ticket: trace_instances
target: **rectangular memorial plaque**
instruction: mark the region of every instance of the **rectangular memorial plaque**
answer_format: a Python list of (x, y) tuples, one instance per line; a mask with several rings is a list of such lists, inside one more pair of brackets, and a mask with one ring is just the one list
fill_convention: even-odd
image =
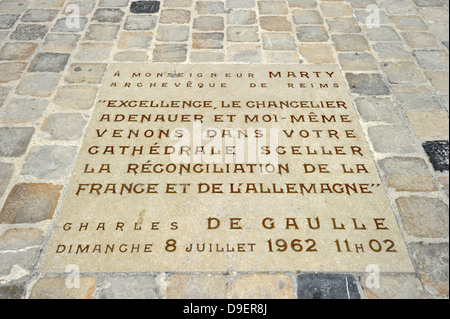
[(376, 264), (382, 272), (413, 271), (407, 251), (340, 71), (338, 65), (230, 65), (114, 64), (110, 67), (99, 97), (69, 186), (42, 264), (42, 271), (63, 271), (67, 265), (76, 264), (84, 272), (133, 271), (365, 271), (368, 265)]

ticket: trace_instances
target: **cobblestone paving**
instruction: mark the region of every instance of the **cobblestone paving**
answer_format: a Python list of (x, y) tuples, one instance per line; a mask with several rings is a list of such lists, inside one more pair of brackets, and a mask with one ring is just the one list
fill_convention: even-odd
[[(152, 1), (115, 0), (0, 0), (0, 298), (386, 298), (448, 298), (449, 212), (448, 142), (449, 138), (449, 21), (448, 0), (285, 0), (275, 1), (243, 0), (174, 0)], [(72, 289), (66, 284), (67, 274), (41, 274), (37, 269), (68, 181), (107, 66), (115, 62), (239, 63), (338, 63), (342, 68), (381, 175), (415, 267), (415, 274), (394, 273), (381, 274), (379, 289), (372, 287), (369, 274), (360, 273), (336, 274), (310, 273), (124, 273), (116, 274), (82, 273), (79, 289)], [(77, 12), (81, 19), (72, 19)]]

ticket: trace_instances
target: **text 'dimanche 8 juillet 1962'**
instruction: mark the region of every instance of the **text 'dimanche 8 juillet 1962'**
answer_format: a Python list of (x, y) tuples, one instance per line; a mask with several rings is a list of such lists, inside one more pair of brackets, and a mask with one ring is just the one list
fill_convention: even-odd
[(382, 272), (413, 271), (408, 253), (339, 68), (335, 65), (232, 65), (112, 64), (109, 69), (93, 113), (70, 183), (67, 188), (41, 268), (48, 271), (62, 271), (69, 265), (78, 265), (81, 271), (365, 271), (369, 265), (377, 265)]

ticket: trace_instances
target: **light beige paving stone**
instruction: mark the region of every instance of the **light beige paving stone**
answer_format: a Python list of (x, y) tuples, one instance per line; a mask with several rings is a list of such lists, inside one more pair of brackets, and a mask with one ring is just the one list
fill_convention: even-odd
[(256, 14), (254, 11), (248, 10), (232, 10), (231, 12), (227, 13), (227, 17), (226, 20), (228, 24), (233, 25), (250, 25), (255, 24), (257, 23)]
[(43, 99), (14, 98), (6, 105), (0, 111), (0, 123), (24, 123), (31, 122), (40, 118), (43, 114), (48, 104), (48, 100)]
[(425, 74), (429, 80), (435, 88), (439, 93), (448, 94), (449, 92), (449, 72), (447, 71), (425, 71)]
[(192, 4), (192, 0), (164, 0), (163, 3), (164, 7), (190, 7)]
[(200, 15), (217, 14), (221, 14), (225, 13), (225, 3), (220, 1), (198, 1), (197, 0), (195, 9)]
[(342, 66), (343, 70), (354, 71), (375, 71), (379, 70), (377, 62), (371, 54), (367, 53), (340, 53), (339, 56), (340, 65)]
[(430, 192), (437, 191), (438, 189), (426, 163), (423, 159), (412, 157), (408, 158), (398, 157), (389, 157), (378, 162), (385, 175), (387, 187), (393, 188), (397, 191), (416, 192)]
[(439, 44), (434, 36), (428, 32), (418, 31), (412, 31), (408, 32), (404, 32), (401, 34), (406, 43), (410, 48), (415, 49), (435, 49), (440, 47)]
[(254, 63), (261, 62), (262, 60), (261, 45), (232, 45), (227, 48), (227, 52), (228, 60), (233, 62)]
[(262, 34), (262, 38), (263, 48), (266, 50), (294, 50), (297, 48), (295, 38), (289, 33), (264, 33)]
[(390, 83), (394, 84), (405, 83), (426, 83), (426, 78), (423, 73), (420, 69), (415, 63), (409, 62), (400, 62), (396, 63), (392, 62), (384, 62), (380, 64), (387, 77)]
[(192, 36), (192, 47), (195, 49), (223, 49), (224, 33), (216, 32), (209, 32), (205, 33), (193, 33)]
[(438, 180), (440, 184), (447, 196), (448, 198), (449, 194), (449, 176), (442, 176), (438, 178)]
[(18, 60), (28, 60), (32, 56), (36, 49), (38, 45), (36, 43), (28, 42), (14, 42), (10, 43), (5, 43), (2, 47), (0, 51), (0, 60), (9, 60), (13, 61)]
[(166, 299), (226, 299), (227, 297), (228, 280), (227, 276), (221, 274), (211, 275), (207, 274), (203, 275), (174, 274), (170, 277), (168, 285), (166, 289)]
[(318, 10), (293, 10), (292, 14), (293, 20), (295, 24), (323, 24), (324, 20), (322, 16)]
[[(78, 52), (73, 55), (76, 60), (90, 62), (102, 62), (108, 59), (112, 50), (114, 46), (114, 43), (102, 42), (87, 42), (78, 44)], [(119, 42), (119, 48), (121, 43)]]
[(448, 51), (440, 50), (416, 50), (413, 54), (417, 61), (420, 67), (425, 70), (440, 70), (445, 71), (449, 69), (449, 56)]
[(16, 184), (11, 191), (8, 196), (0, 214), (0, 223), (5, 224), (5, 223), (10, 224), (33, 223), (52, 218), (54, 213), (63, 187), (61, 185), (38, 183), (25, 183), (23, 184)]
[(358, 52), (371, 50), (370, 49), (368, 42), (364, 36), (355, 34), (338, 34), (330, 36), (335, 44), (336, 50), (340, 52)]
[(334, 49), (330, 45), (326, 44), (305, 43), (300, 45), (299, 48), (300, 54), (310, 63), (335, 63), (336, 61), (334, 54)]
[(187, 45), (183, 44), (157, 44), (153, 52), (153, 62), (182, 62), (186, 61), (187, 57)]
[(161, 14), (159, 22), (162, 24), (186, 24), (190, 22), (191, 16), (191, 11), (182, 9), (162, 9)]
[(0, 274), (2, 276), (11, 274), (13, 269), (18, 267), (24, 272), (28, 273), (32, 271), (38, 259), (40, 252), (40, 248), (34, 247), (36, 248), (32, 248), (15, 252), (6, 251), (8, 252), (2, 252), (2, 263), (0, 263)]
[(118, 31), (120, 27), (117, 25), (95, 24), (91, 24), (88, 28), (84, 37), (84, 40), (105, 41), (110, 41), (115, 40)]
[(42, 244), (45, 239), (45, 235), (43, 231), (37, 228), (12, 228), (5, 231), (0, 237), (0, 250), (17, 250), (26, 248), (32, 246), (37, 246)]
[(231, 26), (227, 28), (227, 41), (232, 42), (259, 42), (259, 40), (258, 27), (250, 26)]
[(96, 284), (96, 280), (92, 277), (83, 275), (79, 277), (79, 288), (68, 288), (72, 286), (66, 284), (68, 281), (70, 284), (70, 278), (64, 277), (63, 276), (57, 277), (48, 277), (40, 278), (33, 287), (30, 294), (29, 298), (32, 299), (92, 299), (92, 295), (94, 291)]
[(301, 26), (297, 28), (297, 34), (296, 32), (297, 37), (301, 43), (306, 42), (326, 42), (329, 40), (329, 36), (327, 31), (325, 27), (319, 26)]
[(428, 30), (428, 28), (424, 21), (418, 16), (391, 16), (391, 19), (398, 29), (403, 30)]
[(77, 43), (81, 36), (77, 34), (63, 34), (51, 33), (46, 36), (45, 41), (43, 45), (43, 50), (50, 52), (72, 52), (75, 48)]
[(98, 281), (98, 289), (94, 294), (94, 298), (103, 299), (158, 299), (162, 297), (160, 291), (160, 286), (156, 276), (144, 274), (144, 275), (135, 274), (129, 275), (113, 275), (102, 276)]
[(190, 57), (190, 61), (194, 63), (199, 63), (218, 62), (223, 62), (225, 58), (225, 54), (222, 52), (216, 52), (207, 51), (203, 52), (191, 52)]
[(374, 283), (370, 275), (365, 275), (360, 279), (366, 296), (369, 299), (426, 299), (427, 297), (422, 287), (421, 281), (413, 274), (381, 274), (376, 283)]
[(290, 22), (288, 21), (287, 17), (281, 16), (261, 16), (260, 19), (261, 28), (264, 30), (269, 31), (290, 31), (292, 30), (292, 26)]
[(45, 121), (42, 126), (42, 131), (44, 138), (51, 140), (62, 140), (67, 141), (80, 139), (83, 135), (83, 130), (87, 124), (87, 120), (82, 114), (76, 113), (52, 113)]
[(415, 153), (417, 150), (416, 144), (414, 142), (407, 127), (402, 125), (380, 125), (371, 127), (368, 130), (369, 137), (373, 145), (376, 152), (383, 153), (406, 154)]
[(282, 274), (244, 274), (236, 276), (231, 285), (231, 293), (233, 299), (293, 299), (294, 295), (293, 282), (289, 276)]
[(264, 56), (267, 62), (270, 63), (276, 64), (277, 63), (285, 63), (294, 64), (299, 63), (299, 56), (297, 52), (295, 51), (277, 51), (265, 50), (264, 52)]
[(256, 6), (256, 0), (226, 0), (226, 5), (227, 7), (232, 9), (243, 8), (252, 8)]
[(64, 109), (68, 108), (80, 110), (86, 110), (91, 108), (94, 104), (95, 100), (98, 90), (98, 88), (94, 86), (80, 85), (70, 85), (68, 86), (63, 86), (57, 90), (56, 94), (53, 100), (54, 103)]
[(153, 33), (149, 32), (122, 32), (118, 43), (118, 47), (122, 49), (148, 49), (150, 45), (153, 38)]
[(12, 176), (14, 172), (14, 166), (13, 164), (0, 162), (0, 197), (2, 197), (6, 190)]
[[(95, 6), (95, 2), (93, 1), (74, 0), (72, 1), (66, 1), (66, 4), (63, 11), (62, 12), (63, 15), (67, 15), (74, 14), (74, 5), (76, 5), (79, 12), (80, 16), (85, 16), (91, 13), (93, 10)], [(100, 1), (99, 6), (102, 7), (102, 1)], [(71, 6), (71, 8), (68, 7)]]
[(449, 226), (448, 206), (440, 200), (432, 198), (414, 196), (409, 197), (402, 197), (397, 199), (396, 203), (398, 207), (402, 221), (403, 226), (407, 234), (419, 238), (448, 238)]
[(163, 25), (158, 28), (158, 29), (156, 37), (157, 40), (163, 42), (184, 42), (188, 40), (189, 38), (189, 26), (183, 26), (173, 25), (166, 26), (168, 25)]
[(262, 15), (284, 15), (288, 14), (288, 10), (287, 3), (283, 1), (258, 1), (258, 5), (259, 13)]
[(327, 19), (326, 22), (328, 24), (330, 33), (331, 32), (340, 33), (357, 33), (361, 32), (361, 29), (356, 20), (352, 18), (335, 18), (333, 19)]
[(360, 97), (355, 100), (356, 106), (362, 119), (366, 121), (378, 121), (392, 123), (397, 123), (402, 122), (398, 111), (393, 103), (390, 98), (376, 97)]
[(25, 153), (35, 130), (33, 127), (12, 127), (2, 126), (0, 129), (0, 157), (19, 157)]
[(27, 64), (22, 62), (7, 62), (5, 63), (0, 63), (0, 83), (5, 83), (13, 81), (20, 79), (21, 75), (21, 74), (25, 69)]
[(296, 8), (304, 8), (306, 9), (311, 8), (315, 8), (317, 5), (317, 1), (315, 0), (288, 0), (288, 3), (289, 7)]
[(347, 3), (343, 2), (324, 2), (320, 5), (323, 15), (326, 17), (352, 17), (353, 11), (352, 9)]
[(363, 25), (363, 30), (369, 40), (375, 42), (399, 42), (402, 40), (401, 39), (393, 27), (389, 26), (381, 26), (377, 28), (368, 28), (364, 26)]
[(106, 70), (106, 64), (102, 63), (72, 63), (66, 72), (65, 81), (69, 83), (83, 83), (96, 84), (101, 83), (103, 77)]
[(144, 62), (148, 60), (148, 56), (147, 52), (141, 51), (124, 51), (122, 52), (117, 52), (114, 56), (113, 60), (115, 61), (122, 62), (120, 61), (126, 62), (124, 61), (133, 62)]
[(223, 31), (224, 29), (224, 18), (219, 16), (200, 16), (202, 17), (195, 18), (193, 24), (193, 26), (194, 30), (205, 31)]
[(448, 113), (443, 111), (406, 111), (406, 116), (411, 124), (415, 133), (419, 138), (428, 140), (435, 139), (449, 139), (449, 124)]

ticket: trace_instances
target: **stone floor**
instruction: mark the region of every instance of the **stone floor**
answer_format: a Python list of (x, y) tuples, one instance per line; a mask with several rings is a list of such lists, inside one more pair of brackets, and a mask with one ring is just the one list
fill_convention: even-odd
[[(209, 0), (168, 0), (139, 2), (132, 0), (0, 0), (0, 298), (340, 298), (449, 298), (449, 162), (448, 158), (449, 146), (449, 0)], [(70, 277), (66, 274), (43, 274), (38, 271), (42, 250), (45, 246), (67, 184), (106, 69), (110, 63), (119, 62), (239, 63), (338, 63), (343, 70), (361, 121), (415, 268), (415, 274), (381, 274), (379, 288), (374, 287), (369, 276), (363, 273), (330, 274), (312, 273), (121, 273), (117, 274), (81, 273), (79, 289), (70, 288)]]

